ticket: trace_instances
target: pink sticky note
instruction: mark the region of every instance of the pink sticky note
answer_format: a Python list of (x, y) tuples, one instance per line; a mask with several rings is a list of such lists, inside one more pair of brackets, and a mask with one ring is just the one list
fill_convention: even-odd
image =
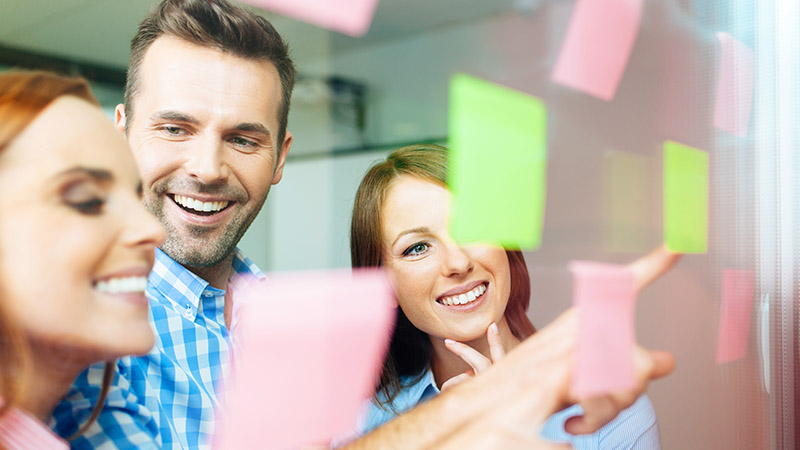
[(719, 128), (741, 137), (746, 137), (751, 114), (754, 91), (754, 51), (729, 34), (724, 32), (718, 32), (717, 37), (720, 44), (721, 52), (718, 76), (714, 117), (714, 125)]
[(610, 101), (614, 96), (628, 62), (639, 28), (643, 5), (643, 0), (576, 0), (566, 35), (552, 74), (552, 81), (576, 89), (603, 100)]
[(379, 0), (241, 0), (255, 6), (330, 30), (356, 37), (363, 36), (369, 29)]
[(635, 341), (634, 318), (636, 295), (636, 282), (634, 274), (625, 266), (592, 262), (576, 261), (570, 263), (569, 267), (574, 277), (573, 298), (579, 314), (579, 325), (577, 349), (577, 359), (572, 381), (572, 387), (575, 394), (588, 396), (597, 395), (634, 386), (634, 345)]
[(749, 337), (754, 294), (754, 272), (750, 270), (743, 270), (725, 269), (722, 274), (721, 306), (718, 339), (716, 362), (722, 364), (746, 357), (747, 344)]
[(327, 445), (331, 439), (349, 434), (355, 427), (364, 402), (374, 391), (391, 334), (395, 311), (392, 289), (383, 273), (375, 270), (355, 272), (344, 271), (273, 274), (265, 286), (250, 292), (249, 298), (239, 310), (239, 346), (233, 360), (233, 372), (225, 397), (227, 409), (221, 416), (214, 442), (218, 449), (275, 448), (295, 448), (312, 445)]

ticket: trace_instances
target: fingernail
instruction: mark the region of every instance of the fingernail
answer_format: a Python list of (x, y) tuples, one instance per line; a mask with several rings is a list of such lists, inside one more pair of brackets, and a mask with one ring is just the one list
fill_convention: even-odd
[(455, 341), (451, 339), (447, 338), (444, 340), (445, 344), (449, 345), (455, 343)]
[(499, 333), (498, 328), (495, 322), (492, 322), (489, 328), (490, 328), (491, 332), (496, 335)]

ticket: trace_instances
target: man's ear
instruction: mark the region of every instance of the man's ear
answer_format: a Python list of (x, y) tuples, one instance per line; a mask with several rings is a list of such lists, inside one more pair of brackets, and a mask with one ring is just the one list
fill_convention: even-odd
[(293, 136), (290, 131), (287, 130), (282, 144), (281, 145), (280, 152), (276, 166), (274, 172), (272, 182), (273, 185), (279, 183), (282, 178), (282, 174), (283, 170), (289, 150), (290, 150), (293, 139)]
[(127, 120), (125, 108), (125, 104), (118, 104), (115, 109), (114, 123), (116, 127), (121, 133), (125, 134), (126, 130), (126, 124)]

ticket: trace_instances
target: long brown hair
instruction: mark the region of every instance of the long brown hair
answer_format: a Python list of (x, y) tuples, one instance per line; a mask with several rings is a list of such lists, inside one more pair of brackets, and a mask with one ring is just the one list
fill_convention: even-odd
[[(0, 157), (10, 143), (22, 133), (49, 104), (63, 96), (74, 96), (99, 107), (97, 100), (93, 97), (85, 80), (78, 78), (67, 78), (52, 73), (40, 71), (14, 71), (0, 74)], [(23, 390), (25, 377), (24, 373), (29, 369), (29, 349), (23, 333), (13, 322), (12, 318), (2, 311), (2, 292), (0, 292), (0, 394), (3, 400), (3, 412), (19, 402)], [(108, 392), (113, 372), (113, 363), (107, 361), (101, 394), (89, 419), (72, 438), (76, 437), (84, 432), (99, 415)]]
[[(447, 148), (432, 144), (422, 144), (403, 147), (390, 154), (386, 160), (373, 166), (366, 174), (356, 193), (351, 224), (350, 244), (352, 267), (376, 267), (382, 265), (382, 234), (381, 211), (388, 192), (395, 179), (402, 175), (408, 175), (440, 185), (445, 186), (447, 177)], [(375, 399), (380, 405), (391, 407), (391, 402), (403, 387), (401, 377), (422, 375), (429, 366), (432, 355), (431, 343), (427, 335), (412, 324), (399, 307), (397, 321), (383, 369)], [(515, 250), (506, 250), (510, 268), (511, 290), (504, 315), (514, 336), (521, 340), (534, 333), (535, 329), (526, 314), (530, 299), (530, 280), (522, 252)]]

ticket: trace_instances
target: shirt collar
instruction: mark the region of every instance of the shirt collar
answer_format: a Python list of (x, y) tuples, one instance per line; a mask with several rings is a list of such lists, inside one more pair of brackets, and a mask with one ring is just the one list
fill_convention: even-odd
[[(188, 319), (194, 320), (199, 308), (201, 299), (220, 305), (224, 305), (225, 291), (213, 287), (205, 280), (195, 274), (174, 260), (160, 249), (156, 248), (154, 265), (149, 277), (149, 287), (158, 292), (160, 297), (168, 300)], [(265, 280), (267, 276), (237, 247), (234, 252), (231, 274), (229, 279), (252, 278), (259, 280)]]

